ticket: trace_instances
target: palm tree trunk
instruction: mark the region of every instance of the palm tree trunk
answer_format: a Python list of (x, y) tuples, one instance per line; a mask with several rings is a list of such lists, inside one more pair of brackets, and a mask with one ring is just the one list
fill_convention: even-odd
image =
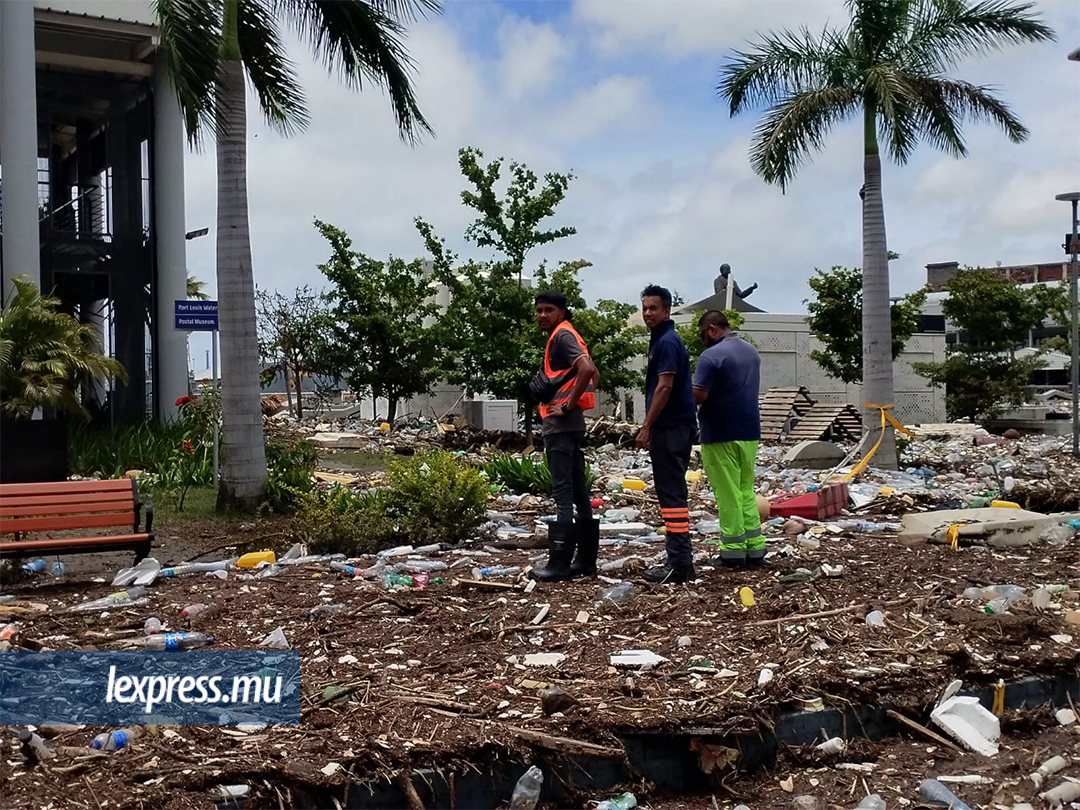
[[(881, 165), (876, 136), (876, 118), (871, 104), (867, 103), (865, 117), (864, 191), (863, 214), (863, 309), (862, 314), (863, 348), (863, 378), (862, 397), (864, 404), (885, 405), (894, 403), (894, 392), (888, 263), (886, 233), (881, 184)], [(887, 424), (885, 434), (870, 464), (884, 469), (896, 469), (898, 465), (894, 432)], [(863, 408), (863, 420), (866, 432), (865, 450), (873, 446), (881, 432), (881, 414), (877, 408)]]
[(246, 113), (245, 80), (236, 33), (238, 0), (225, 0), (223, 19), (220, 131), (217, 140), (217, 269), (222, 357), (222, 428), (220, 482), (217, 504), (219, 510), (231, 508), (253, 511), (260, 503), (267, 475), (258, 379), (258, 355), (246, 179)]

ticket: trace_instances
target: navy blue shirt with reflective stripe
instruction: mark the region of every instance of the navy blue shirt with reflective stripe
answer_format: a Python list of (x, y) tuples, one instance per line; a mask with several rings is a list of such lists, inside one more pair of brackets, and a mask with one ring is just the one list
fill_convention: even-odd
[(760, 356), (753, 346), (732, 331), (703, 351), (697, 362), (693, 382), (694, 386), (708, 389), (708, 397), (699, 409), (700, 438), (701, 444), (728, 441), (747, 441), (760, 440), (759, 386), (760, 382)]
[(684, 343), (675, 330), (673, 320), (667, 319), (651, 331), (645, 386), (646, 413), (651, 405), (652, 400), (661, 373), (674, 373), (672, 389), (668, 401), (653, 426), (660, 427), (694, 425), (696, 417), (688, 354)]

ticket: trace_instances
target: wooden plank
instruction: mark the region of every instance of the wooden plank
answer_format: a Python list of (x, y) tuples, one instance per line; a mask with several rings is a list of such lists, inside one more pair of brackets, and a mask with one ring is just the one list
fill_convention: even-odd
[(82, 494), (58, 495), (12, 496), (4, 495), (0, 501), (0, 513), (4, 512), (6, 507), (39, 506), (47, 506), (67, 504), (81, 504), (91, 502), (108, 502), (125, 503), (134, 508), (134, 499), (131, 491), (109, 492), (94, 495)]
[(63, 530), (106, 527), (115, 527), (134, 524), (133, 512), (122, 513), (114, 513), (68, 517), (59, 516), (53, 517), (8, 518), (0, 521), (0, 532), (59, 531)]
[(133, 482), (129, 479), (104, 479), (106, 480), (52, 482), (17, 484), (0, 484), (0, 500), (9, 496), (28, 495), (59, 495), (116, 491), (133, 491)]
[(130, 498), (119, 501), (92, 501), (88, 502), (47, 505), (23, 506), (9, 506), (6, 501), (0, 505), (0, 519), (37, 516), (54, 516), (83, 514), (124, 513), (133, 520), (134, 501)]

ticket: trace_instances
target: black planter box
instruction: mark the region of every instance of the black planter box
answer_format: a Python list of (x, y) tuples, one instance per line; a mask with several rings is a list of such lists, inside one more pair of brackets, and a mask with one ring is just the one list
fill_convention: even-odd
[(0, 483), (24, 483), (62, 481), (69, 476), (66, 423), (58, 420), (6, 420), (0, 420)]

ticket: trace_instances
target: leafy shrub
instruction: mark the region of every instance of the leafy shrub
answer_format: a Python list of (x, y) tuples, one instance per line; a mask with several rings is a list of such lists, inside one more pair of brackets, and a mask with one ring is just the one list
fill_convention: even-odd
[(268, 475), (264, 497), (264, 506), (271, 511), (285, 513), (294, 510), (297, 492), (310, 492), (313, 488), (312, 478), (318, 461), (318, 451), (315, 445), (299, 434), (285, 426), (266, 426), (265, 449)]
[[(483, 465), (483, 472), (492, 483), (502, 485), (516, 493), (528, 493), (542, 495), (551, 495), (551, 476), (545, 458), (510, 454), (497, 454)], [(586, 485), (591, 491), (596, 479), (591, 467), (586, 466)]]
[(393, 495), (391, 512), (412, 543), (456, 542), (466, 538), (478, 527), (485, 517), (489, 485), (477, 469), (463, 462), (455, 454), (439, 450), (394, 460), (387, 468), (386, 480)]
[(382, 547), (405, 543), (417, 545), (438, 542), (457, 542), (470, 536), (484, 519), (489, 486), (479, 471), (444, 450), (393, 460), (386, 473), (387, 487), (356, 493), (342, 487), (304, 492), (292, 488), (297, 526), (313, 550), (319, 552), (342, 552), (352, 555), (372, 552)]

